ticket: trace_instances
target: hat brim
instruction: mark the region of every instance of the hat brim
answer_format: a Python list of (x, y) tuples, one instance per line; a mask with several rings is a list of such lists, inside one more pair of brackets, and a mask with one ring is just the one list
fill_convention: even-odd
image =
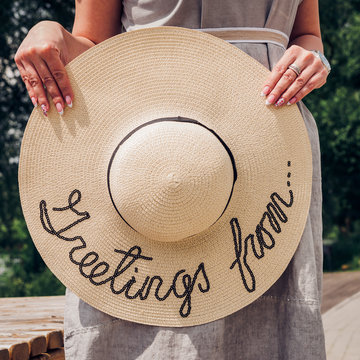
[[(144, 324), (176, 327), (198, 325), (224, 317), (246, 306), (261, 296), (283, 273), (296, 250), (305, 226), (310, 203), (312, 176), (311, 148), (303, 119), (296, 106), (280, 108), (266, 107), (260, 93), (262, 84), (269, 71), (235, 46), (207, 34), (183, 28), (161, 27), (134, 31), (116, 36), (92, 48), (71, 62), (67, 68), (75, 96), (74, 106), (61, 117), (52, 106), (45, 120), (38, 108), (34, 110), (27, 125), (21, 148), (19, 182), (22, 207), (29, 230), (37, 249), (52, 272), (79, 297), (96, 308), (115, 317)], [(181, 241), (166, 243), (148, 239), (132, 229), (122, 220), (112, 203), (107, 189), (107, 171), (111, 156), (119, 141), (138, 126), (154, 119), (179, 116), (197, 120), (220, 135), (234, 156), (238, 174), (231, 200), (221, 218), (206, 231)]]

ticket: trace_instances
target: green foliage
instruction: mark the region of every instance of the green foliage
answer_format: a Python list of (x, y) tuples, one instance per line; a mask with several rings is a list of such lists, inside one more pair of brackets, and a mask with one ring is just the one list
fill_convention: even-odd
[(318, 125), (320, 138), (322, 159), (324, 238), (330, 238), (336, 236), (332, 251), (332, 270), (338, 269), (346, 263), (350, 263), (360, 255), (360, 229), (358, 225), (360, 217), (360, 155), (360, 10), (360, 0), (343, 1), (320, 0), (320, 15), (325, 53), (330, 60), (332, 66), (332, 70), (326, 85), (306, 98), (305, 102), (314, 115)]
[(357, 185), (360, 179), (360, 61), (360, 0), (339, 2), (327, 0), (320, 0), (320, 14), (325, 52), (329, 58), (333, 68), (326, 85), (304, 100), (314, 115), (318, 123), (321, 145), (322, 157), (324, 209), (324, 222), (325, 236), (335, 224), (345, 230), (349, 236), (354, 230), (354, 221), (360, 218), (360, 189)]
[(0, 85), (0, 201), (0, 258), (4, 260), (7, 267), (5, 272), (0, 272), (0, 296), (46, 295), (64, 293), (64, 288), (54, 276), (48, 270), (33, 245), (26, 228), (21, 209), (17, 181), (17, 173), (18, 159), (21, 139), (27, 119), (32, 109), (31, 105), (13, 59), (17, 49), (30, 28), (41, 20), (57, 20), (70, 30), (73, 21), (74, 7), (74, 0), (54, 0), (50, 1), (36, 0), (2, 0), (0, 6), (0, 68), (1, 72)]
[(325, 241), (325, 243), (331, 244), (330, 253), (326, 252), (324, 265), (324, 269), (329, 271), (340, 270), (360, 270), (360, 243), (359, 239), (360, 229), (360, 220), (356, 220), (353, 226), (355, 230), (349, 233), (344, 231), (342, 228), (335, 225), (333, 227), (329, 232)]
[[(27, 253), (29, 253), (29, 246), (24, 246), (28, 250), (23, 252), (21, 258), (16, 257), (14, 258), (9, 256), (4, 260), (7, 267), (6, 270), (2, 275), (0, 279), (0, 297), (34, 296), (57, 295), (63, 295), (65, 292), (65, 288), (59, 280), (54, 277), (54, 276), (47, 267), (41, 266), (42, 270), (38, 272), (27, 272), (24, 266), (24, 260), (23, 256)], [(32, 251), (33, 247), (32, 245), (30, 251)], [(42, 262), (41, 257), (40, 260)]]

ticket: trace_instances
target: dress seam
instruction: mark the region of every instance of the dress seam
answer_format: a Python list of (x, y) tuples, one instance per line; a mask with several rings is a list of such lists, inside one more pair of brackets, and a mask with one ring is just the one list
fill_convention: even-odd
[(262, 295), (264, 296), (260, 296), (258, 300), (270, 300), (284, 302), (288, 303), (295, 302), (308, 305), (320, 305), (320, 301), (316, 299), (312, 299), (294, 298), (287, 298), (269, 295)]
[[(268, 295), (264, 295), (259, 297), (257, 301), (263, 301), (263, 300), (275, 302), (288, 303), (297, 303), (305, 305), (313, 305), (320, 306), (320, 301), (315, 299), (288, 298), (281, 297)], [(65, 340), (70, 338), (75, 335), (86, 333), (92, 331), (98, 330), (106, 327), (118, 322), (127, 321), (119, 318), (115, 318), (110, 320), (105, 323), (102, 323), (97, 325), (80, 328), (67, 331), (65, 330), (64, 334)]]
[(125, 321), (119, 318), (114, 318), (105, 323), (102, 323), (97, 325), (91, 326), (89, 326), (82, 328), (66, 331), (65, 329), (64, 334), (65, 340), (70, 338), (74, 335), (90, 332), (89, 331), (100, 329), (108, 326), (120, 321)]

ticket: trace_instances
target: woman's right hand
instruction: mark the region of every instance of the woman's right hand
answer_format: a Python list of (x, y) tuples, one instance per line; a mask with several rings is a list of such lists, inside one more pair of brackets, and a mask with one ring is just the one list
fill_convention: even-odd
[(32, 102), (35, 107), (40, 105), (46, 117), (49, 110), (50, 105), (46, 95), (46, 90), (52, 99), (59, 114), (62, 116), (65, 106), (72, 107), (72, 104), (74, 95), (64, 66), (76, 56), (90, 47), (94, 44), (87, 39), (82, 39), (76, 38), (68, 32), (58, 23), (50, 21), (43, 21), (34, 26), (29, 32), (21, 44), (15, 56), (15, 61), (28, 92)]

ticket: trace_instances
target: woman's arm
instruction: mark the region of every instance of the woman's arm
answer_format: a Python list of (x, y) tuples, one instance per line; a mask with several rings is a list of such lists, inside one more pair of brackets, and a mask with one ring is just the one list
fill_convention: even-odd
[(323, 44), (322, 44), (320, 27), (318, 1), (316, 0), (303, 0), (298, 9), (293, 28), (290, 37), (290, 41), (288, 47), (290, 47), (293, 45), (297, 45), (307, 50), (319, 50), (323, 53)]
[(44, 86), (52, 99), (58, 112), (62, 114), (66, 104), (71, 108), (74, 95), (64, 66), (81, 53), (98, 43), (120, 32), (121, 8), (121, 0), (76, 0), (76, 11), (73, 32), (69, 33), (59, 23), (48, 21), (40, 22), (31, 29), (19, 48), (15, 56), (15, 60), (32, 102), (35, 106), (40, 105), (46, 116), (49, 106), (45, 91)]
[[(321, 61), (311, 50), (318, 50), (323, 51), (323, 46), (321, 38), (318, 8), (318, 0), (303, 0), (298, 9), (291, 35), (289, 46), (283, 56), (275, 66), (265, 83), (262, 95), (267, 96), (266, 103), (268, 105), (282, 106), (284, 104), (293, 104), (299, 101), (310, 92), (314, 89), (318, 88), (325, 84), (328, 73), (327, 69)], [(288, 68), (290, 64), (295, 64), (301, 71), (300, 75)]]
[(76, 0), (74, 25), (72, 33), (74, 36), (86, 38), (90, 40), (95, 44), (97, 44), (119, 33), (121, 29), (121, 22), (122, 0)]

